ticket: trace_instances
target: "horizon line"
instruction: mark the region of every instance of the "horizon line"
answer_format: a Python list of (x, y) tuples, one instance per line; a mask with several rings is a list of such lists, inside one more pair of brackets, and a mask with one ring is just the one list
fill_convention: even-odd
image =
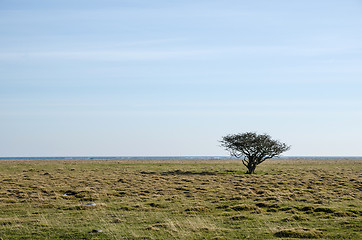
[[(183, 159), (181, 158), (190, 159), (219, 159), (217, 158), (226, 159), (238, 159), (238, 158), (230, 156), (203, 155), (192, 155), (164, 156), (148, 155), (141, 156), (130, 155), (126, 156), (21, 156), (13, 157), (15, 156), (5, 157), (0, 157), (0, 160), (23, 159), (21, 160), (29, 159), (33, 160), (40, 159), (63, 159), (67, 160), (76, 159), (83, 159), (87, 160), (96, 159), (173, 159), (171, 158), (178, 159)], [(284, 156), (274, 157), (274, 159), (281, 158), (362, 158), (362, 156), (336, 156), (314, 155), (299, 155), (297, 156)]]

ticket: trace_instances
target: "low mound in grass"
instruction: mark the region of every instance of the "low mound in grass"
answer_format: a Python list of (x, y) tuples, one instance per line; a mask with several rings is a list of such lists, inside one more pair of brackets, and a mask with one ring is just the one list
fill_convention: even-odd
[(287, 229), (281, 230), (275, 233), (274, 235), (277, 237), (299, 238), (308, 238), (312, 239), (313, 238), (319, 238), (323, 237), (323, 233), (320, 231), (315, 229), (297, 228), (290, 228), (292, 229)]

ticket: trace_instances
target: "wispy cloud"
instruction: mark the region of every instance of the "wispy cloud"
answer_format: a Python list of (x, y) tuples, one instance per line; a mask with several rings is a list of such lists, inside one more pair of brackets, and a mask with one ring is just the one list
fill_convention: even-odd
[(115, 51), (54, 51), (32, 52), (22, 52), (0, 53), (0, 59), (3, 60), (33, 59), (63, 59), (86, 60), (153, 60), (170, 59), (190, 57), (204, 54), (211, 53), (206, 50), (172, 51), (162, 51), (164, 50), (156, 51), (149, 51), (145, 50), (137, 51), (138, 50), (132, 51), (121, 51), (117, 50)]
[[(33, 51), (11, 52), (4, 51), (0, 53), (0, 60), (36, 59), (64, 59), (87, 60), (152, 60), (173, 59), (199, 57), (206, 57), (210, 56), (227, 57), (239, 56), (240, 57), (252, 55), (265, 56), (271, 56), (275, 55), (284, 56), (314, 56), (330, 54), (362, 52), (362, 49), (354, 47), (353, 46), (340, 48), (297, 46), (234, 46), (222, 47), (218, 46), (200, 47), (196, 46), (192, 48), (179, 48), (175, 50), (168, 49), (150, 50), (145, 49), (139, 50), (105, 50), (101, 51), (95, 50), (65, 50)], [(143, 42), (135, 42), (134, 45), (140, 44)], [(148, 44), (145, 40), (144, 44)]]

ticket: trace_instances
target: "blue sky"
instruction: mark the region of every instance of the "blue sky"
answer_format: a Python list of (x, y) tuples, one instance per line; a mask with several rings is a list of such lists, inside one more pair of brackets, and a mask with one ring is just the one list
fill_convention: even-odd
[(201, 0), (169, 1), (124, 0), (112, 1), (80, 0), (76, 1), (0, 0), (0, 156), (128, 156), (227, 155), (217, 141), (227, 134), (251, 131), (266, 133), (293, 146), (285, 155), (294, 156), (362, 156), (362, 2), (357, 0), (337, 1), (231, 1)]

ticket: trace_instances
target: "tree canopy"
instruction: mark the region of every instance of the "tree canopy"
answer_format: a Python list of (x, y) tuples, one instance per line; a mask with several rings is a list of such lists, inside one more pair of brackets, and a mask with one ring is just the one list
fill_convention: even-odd
[(245, 132), (247, 133), (233, 134), (222, 137), (221, 144), (226, 150), (230, 152), (231, 156), (238, 158), (242, 158), (242, 162), (244, 166), (248, 169), (247, 173), (251, 174), (254, 173), (256, 166), (261, 163), (268, 159), (279, 156), (282, 153), (290, 149), (290, 147), (286, 144), (273, 139), (267, 134), (258, 134), (254, 132)]

